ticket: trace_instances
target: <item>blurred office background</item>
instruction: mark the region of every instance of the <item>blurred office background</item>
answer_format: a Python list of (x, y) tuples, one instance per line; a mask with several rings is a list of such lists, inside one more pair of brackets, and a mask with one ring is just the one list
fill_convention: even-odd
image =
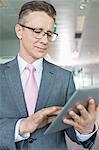
[[(58, 38), (52, 45), (47, 56), (47, 59), (52, 62), (65, 68), (69, 69), (73, 71), (77, 88), (80, 86), (84, 86), (97, 85), (99, 84), (99, 51), (99, 0), (46, 0), (46, 1), (50, 2), (56, 7), (57, 13), (57, 33), (59, 34)], [(22, 4), (28, 1), (29, 0), (0, 0), (0, 63), (3, 63), (11, 59), (16, 56), (17, 53), (19, 48), (18, 45), (18, 41), (15, 34), (14, 27), (17, 21), (18, 13)]]
[[(59, 34), (58, 38), (52, 45), (47, 56), (46, 55), (46, 59), (62, 67), (73, 71), (74, 75), (74, 79), (76, 84), (76, 88), (81, 87), (97, 85), (99, 84), (99, 0), (46, 0), (47, 2), (51, 2), (55, 7), (57, 11), (57, 33)], [(21, 5), (25, 2), (30, 1), (28, 0), (0, 0), (0, 63), (3, 63), (12, 59), (16, 56), (17, 53), (19, 48), (18, 43), (18, 41), (15, 34), (14, 27), (17, 21), (18, 15)], [(69, 150), (73, 150), (74, 148), (69, 143)], [(77, 148), (76, 146), (76, 150), (80, 150), (83, 149), (79, 147)], [(97, 146), (93, 149), (99, 149)]]

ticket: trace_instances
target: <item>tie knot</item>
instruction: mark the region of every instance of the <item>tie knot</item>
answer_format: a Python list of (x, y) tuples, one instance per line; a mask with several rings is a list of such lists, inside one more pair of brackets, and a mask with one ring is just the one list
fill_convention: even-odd
[(36, 69), (32, 64), (28, 64), (26, 67), (26, 69), (27, 69), (31, 72), (35, 72), (36, 70)]

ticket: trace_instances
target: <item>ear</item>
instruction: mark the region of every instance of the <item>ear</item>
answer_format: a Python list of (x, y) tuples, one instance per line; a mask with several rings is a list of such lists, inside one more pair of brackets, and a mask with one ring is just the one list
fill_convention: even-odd
[(17, 36), (21, 41), (22, 37), (22, 34), (23, 30), (21, 26), (18, 24), (15, 25), (15, 31)]

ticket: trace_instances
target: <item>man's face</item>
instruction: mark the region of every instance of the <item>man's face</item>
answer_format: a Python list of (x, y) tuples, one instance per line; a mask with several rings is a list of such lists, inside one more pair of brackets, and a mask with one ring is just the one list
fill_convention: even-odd
[[(47, 52), (51, 42), (48, 39), (46, 34), (39, 39), (34, 37), (33, 31), (29, 29), (23, 27), (19, 25), (17, 25), (16, 28), (16, 33), (19, 39), (19, 36), (21, 40), (20, 41), (20, 49), (19, 53), (21, 57), (22, 56), (27, 62), (31, 63), (40, 58), (44, 57), (44, 56)], [(52, 18), (46, 14), (46, 13), (42, 11), (43, 12), (37, 11), (35, 11), (31, 13), (27, 16), (26, 17), (26, 21), (25, 26), (33, 28), (42, 29), (43, 29), (44, 32), (50, 31), (53, 32), (54, 22), (53, 18)]]

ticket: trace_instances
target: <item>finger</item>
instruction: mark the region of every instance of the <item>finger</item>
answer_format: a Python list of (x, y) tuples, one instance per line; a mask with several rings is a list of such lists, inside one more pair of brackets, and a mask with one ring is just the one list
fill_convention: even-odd
[(60, 107), (56, 106), (52, 106), (52, 107), (45, 108), (40, 111), (41, 114), (45, 116), (47, 116), (54, 113), (59, 110), (60, 110)]
[(89, 114), (88, 113), (88, 112), (84, 106), (80, 104), (79, 104), (76, 106), (80, 113), (80, 118), (81, 116), (84, 120), (88, 119)]
[(69, 115), (75, 122), (80, 123), (80, 119), (81, 120), (79, 116), (73, 111), (69, 111)]
[(48, 123), (50, 123), (57, 117), (54, 116), (50, 116), (52, 117), (48, 117)]
[(78, 127), (77, 123), (75, 122), (71, 119), (64, 118), (63, 121), (64, 123), (70, 125), (74, 127)]
[(62, 108), (60, 108), (60, 109), (49, 115), (57, 116), (62, 110)]
[(93, 114), (94, 112), (95, 114), (96, 109), (96, 105), (94, 99), (90, 99), (88, 103), (88, 111)]

